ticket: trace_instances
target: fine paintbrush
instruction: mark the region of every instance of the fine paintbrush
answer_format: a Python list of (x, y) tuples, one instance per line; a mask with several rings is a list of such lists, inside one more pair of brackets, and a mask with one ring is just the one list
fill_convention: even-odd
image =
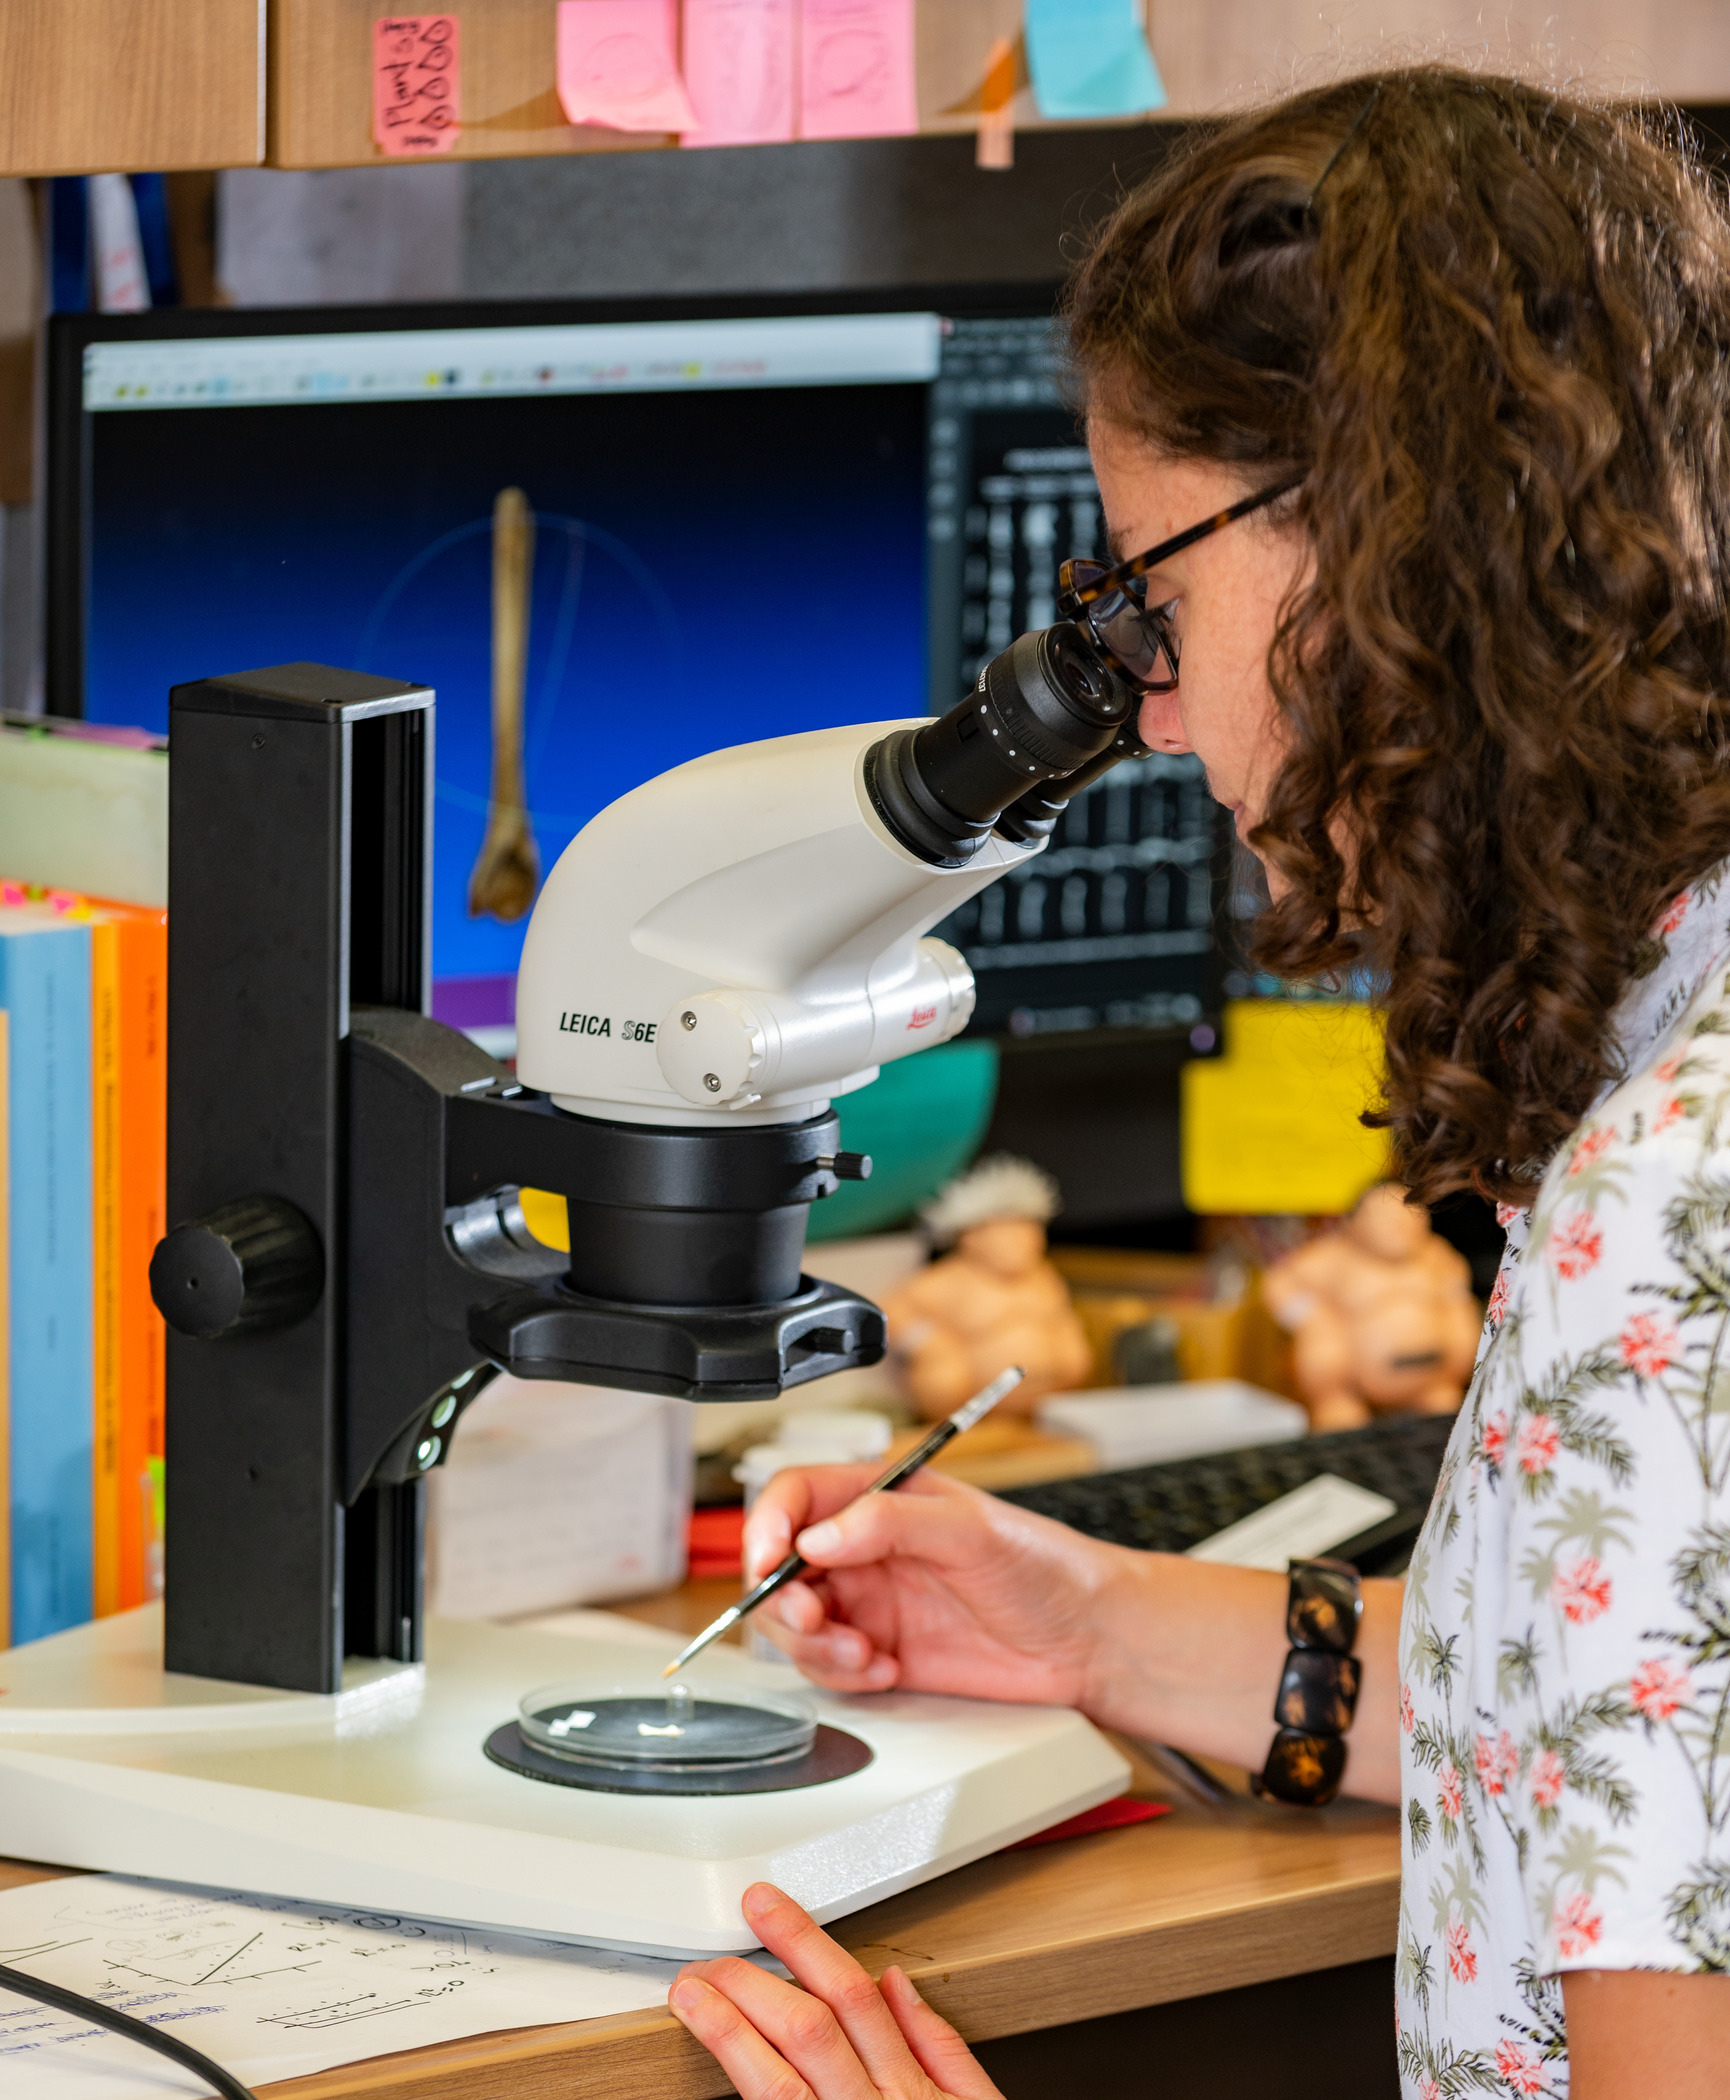
[[(1013, 1366), (1003, 1372), (893, 1464), (857, 1498), (894, 1489), (922, 1467), (956, 1436), (973, 1427), (1003, 1398), (1023, 1380), (1024, 1370)], [(663, 1671), (663, 1677), (671, 1677), (764, 1601), (804, 1573), (807, 1563), (797, 1552), (791, 1552), (770, 1574), (696, 1636)]]

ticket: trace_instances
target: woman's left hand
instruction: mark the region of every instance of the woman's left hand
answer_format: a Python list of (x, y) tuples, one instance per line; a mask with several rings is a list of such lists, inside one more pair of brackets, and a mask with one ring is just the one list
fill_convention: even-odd
[(924, 2003), (899, 1967), (890, 1967), (877, 1983), (789, 1897), (766, 1882), (746, 1891), (741, 1907), (749, 1925), (798, 1980), (793, 1985), (739, 1958), (725, 1957), (688, 1964), (670, 1990), (669, 2007), (695, 2037), (716, 2057), (742, 2100), (1003, 2100), (954, 2029)]

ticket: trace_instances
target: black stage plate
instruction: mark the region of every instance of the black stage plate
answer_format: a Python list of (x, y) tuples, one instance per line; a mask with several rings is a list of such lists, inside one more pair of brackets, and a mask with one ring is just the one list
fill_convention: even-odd
[(809, 1751), (797, 1758), (737, 1766), (725, 1771), (630, 1771), (614, 1767), (586, 1766), (553, 1756), (523, 1738), (514, 1721), (496, 1729), (483, 1745), (486, 1756), (501, 1767), (529, 1778), (585, 1790), (638, 1795), (712, 1796), (793, 1790), (822, 1784), (864, 1770), (873, 1760), (874, 1753), (861, 1739), (829, 1726), (819, 1725)]

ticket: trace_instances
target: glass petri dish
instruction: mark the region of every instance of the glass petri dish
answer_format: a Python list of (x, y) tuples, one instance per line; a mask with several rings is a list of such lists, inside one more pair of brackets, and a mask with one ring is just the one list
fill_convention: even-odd
[(524, 1739), (542, 1751), (575, 1764), (638, 1770), (718, 1770), (801, 1757), (810, 1750), (817, 1724), (814, 1704), (798, 1693), (752, 1687), (696, 1692), (684, 1684), (645, 1679), (634, 1682), (574, 1682), (543, 1687), (527, 1694), (519, 1704), (518, 1727)]

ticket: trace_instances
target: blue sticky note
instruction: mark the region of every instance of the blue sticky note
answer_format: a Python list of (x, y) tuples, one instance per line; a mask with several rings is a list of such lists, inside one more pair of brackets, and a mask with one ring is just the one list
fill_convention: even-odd
[(1141, 0), (1026, 0), (1025, 35), (1029, 69), (1039, 111), (1048, 119), (1137, 115), (1164, 105), (1167, 96), (1147, 40)]

